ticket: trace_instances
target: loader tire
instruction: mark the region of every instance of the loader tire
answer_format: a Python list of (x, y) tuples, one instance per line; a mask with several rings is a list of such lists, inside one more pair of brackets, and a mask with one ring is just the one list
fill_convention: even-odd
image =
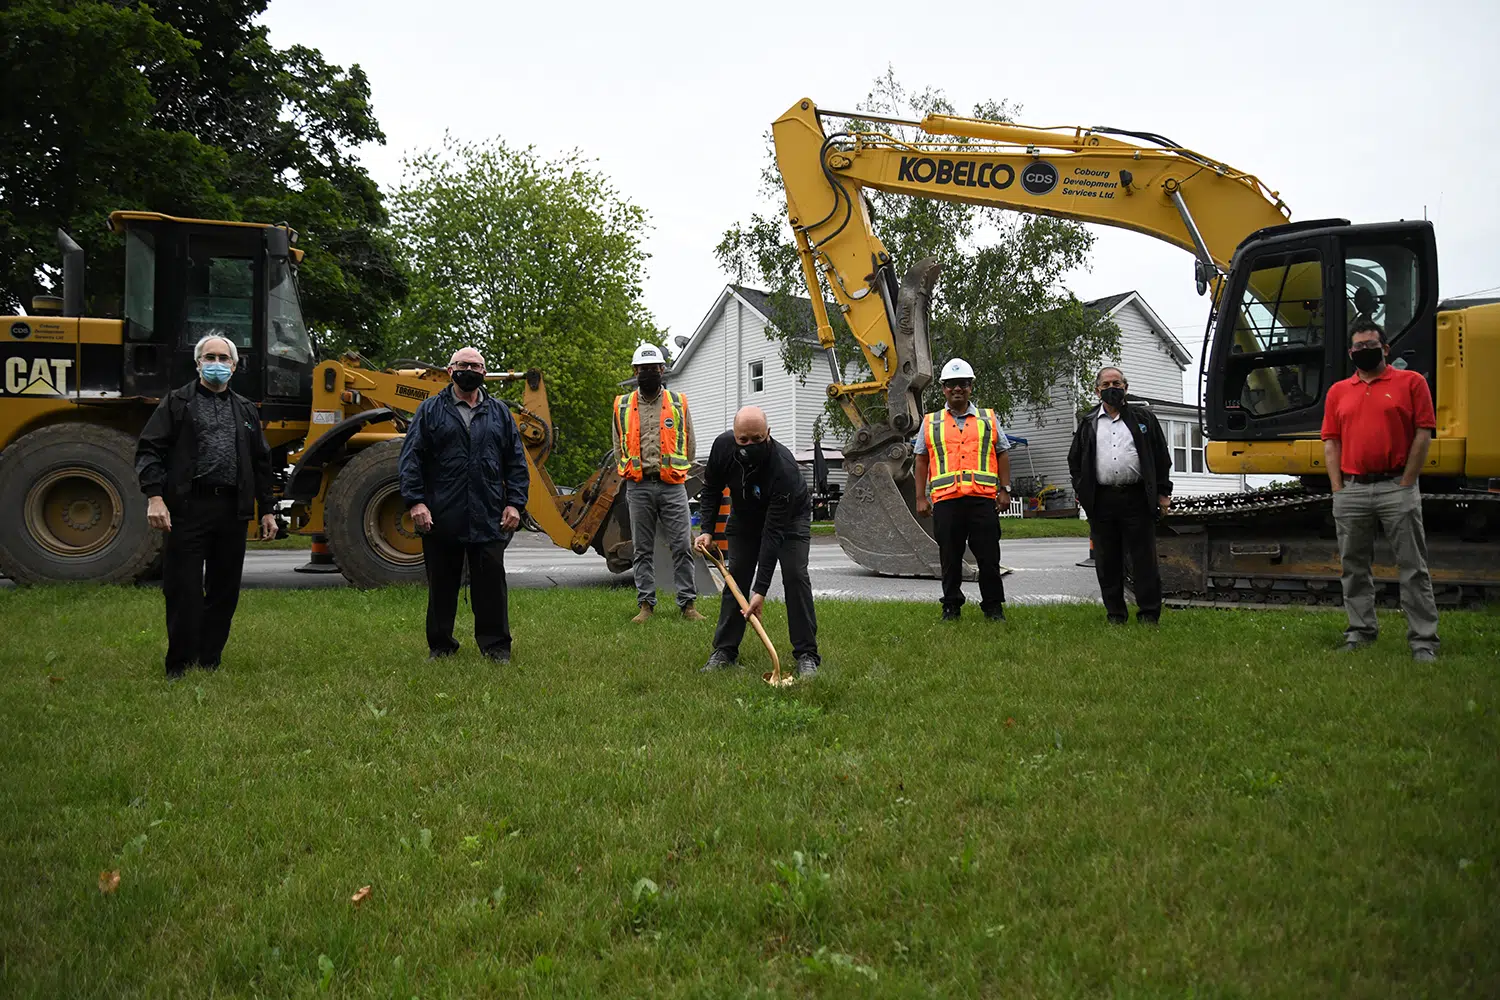
[(142, 578), (159, 559), (165, 537), (147, 524), (147, 498), (141, 493), (134, 467), (136, 439), (121, 431), (88, 423), (64, 423), (41, 428), (24, 436), (0, 453), (0, 569), (18, 585), (79, 582), (127, 584)]
[(357, 588), (370, 589), (395, 584), (425, 583), (422, 543), (400, 495), (398, 465), (402, 442), (398, 438), (365, 448), (344, 465), (329, 487), (324, 518), (331, 555), (348, 581)]

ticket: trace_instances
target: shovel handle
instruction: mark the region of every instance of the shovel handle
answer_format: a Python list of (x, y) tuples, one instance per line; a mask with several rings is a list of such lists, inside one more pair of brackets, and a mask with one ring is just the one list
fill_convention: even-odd
[[(706, 554), (720, 571), (724, 585), (733, 595), (742, 611), (748, 612), (749, 604), (718, 553), (711, 550)], [(772, 684), (777, 684), (780, 679), (780, 671), (779, 658), (771, 641), (758, 617), (747, 613), (745, 616), (757, 633), (768, 652), (773, 663)]]

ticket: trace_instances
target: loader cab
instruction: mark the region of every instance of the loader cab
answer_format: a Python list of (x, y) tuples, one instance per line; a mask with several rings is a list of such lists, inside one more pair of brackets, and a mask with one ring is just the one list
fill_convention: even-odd
[(318, 358), (301, 312), (295, 268), (301, 252), (291, 248), (292, 231), (280, 226), (181, 219), (145, 212), (114, 212), (111, 227), (124, 232), (126, 257), (121, 395), (157, 398), (195, 377), (193, 349), (200, 338), (211, 334), (228, 337), (237, 347), (240, 359), (230, 387), (260, 404), (263, 421), (305, 419), (312, 396), (312, 370)]
[(1251, 441), (1318, 436), (1328, 387), (1354, 372), (1348, 353), (1350, 327), (1360, 318), (1372, 319), (1386, 330), (1391, 365), (1423, 373), (1436, 399), (1437, 258), (1433, 229), (1427, 221), (1353, 226), (1345, 220), (1322, 220), (1261, 230), (1251, 235), (1236, 249), (1218, 306), (1208, 367), (1204, 419), (1211, 440)]

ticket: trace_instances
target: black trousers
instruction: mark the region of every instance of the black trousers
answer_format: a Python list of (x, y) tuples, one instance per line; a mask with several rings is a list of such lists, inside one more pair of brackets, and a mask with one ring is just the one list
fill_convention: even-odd
[[(821, 663), (817, 647), (817, 626), (809, 570), (810, 537), (783, 539), (778, 559), (780, 565), (788, 612), (788, 624), (794, 658), (810, 657)], [(758, 562), (762, 539), (761, 532), (751, 534), (739, 533), (728, 535), (728, 570), (748, 600)], [(735, 659), (748, 624), (733, 596), (726, 588), (722, 596), (719, 618), (713, 640), (713, 648)]]
[(169, 506), (172, 528), (167, 534), (164, 551), (162, 585), (165, 602), (168, 637), (166, 668), (168, 676), (176, 676), (195, 663), (212, 669), (219, 664), (238, 602), (247, 538), (247, 520), (238, 516), (236, 496), (215, 497), (191, 495)]
[(1088, 512), (1096, 573), (1108, 618), (1112, 621), (1126, 621), (1129, 613), (1124, 594), (1127, 556), (1129, 560), (1140, 620), (1153, 621), (1159, 618), (1162, 598), (1155, 532), (1155, 498), (1147, 496), (1143, 485), (1138, 484), (1127, 487), (1097, 487), (1095, 509)]
[(453, 634), (465, 561), (469, 568), (469, 590), (475, 618), (475, 640), (481, 652), (488, 655), (509, 654), (512, 643), (508, 620), (508, 590), (503, 559), (507, 541), (469, 544), (429, 534), (423, 536), (423, 549), (429, 593), (426, 620), (426, 632), (429, 651), (436, 653), (455, 653), (460, 647)]
[(1005, 599), (1000, 564), (1000, 522), (994, 498), (961, 496), (933, 503), (934, 534), (938, 544), (942, 587), (941, 603), (945, 612), (958, 612), (965, 602), (962, 586), (964, 553), (966, 547), (972, 550), (977, 564), (982, 611), (987, 614), (1002, 611)]

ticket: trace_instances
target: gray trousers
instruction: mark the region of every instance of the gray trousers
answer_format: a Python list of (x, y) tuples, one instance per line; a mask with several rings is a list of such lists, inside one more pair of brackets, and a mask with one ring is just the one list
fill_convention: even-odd
[(639, 603), (656, 606), (654, 554), (658, 527), (665, 536), (673, 562), (673, 579), (678, 607), (685, 607), (696, 599), (695, 569), (690, 548), (690, 509), (685, 485), (649, 480), (629, 483), (627, 490), (633, 545), (632, 567)]
[(1373, 642), (1378, 634), (1372, 566), (1377, 526), (1382, 529), (1394, 555), (1398, 569), (1401, 605), (1408, 621), (1408, 641), (1411, 649), (1437, 651), (1439, 643), (1437, 632), (1438, 614), (1428, 566), (1419, 488), (1402, 486), (1395, 480), (1376, 483), (1358, 483), (1346, 480), (1344, 488), (1333, 495), (1333, 508), (1342, 568), (1342, 587), (1348, 622), (1346, 641)]

